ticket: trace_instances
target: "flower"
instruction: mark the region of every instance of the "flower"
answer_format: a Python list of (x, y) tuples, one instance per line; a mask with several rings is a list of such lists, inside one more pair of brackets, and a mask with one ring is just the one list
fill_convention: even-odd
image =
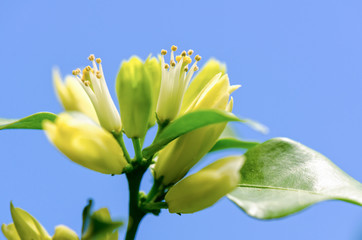
[(71, 115), (67, 113), (62, 113), (57, 118), (53, 124), (51, 121), (43, 121), (43, 127), (49, 140), (64, 154), (73, 161), (87, 168), (106, 174), (121, 174), (127, 163), (124, 157), (122, 149), (111, 133), (110, 133), (92, 121), (84, 115), (78, 114)]
[(14, 223), (8, 224), (9, 225), (3, 224), (1, 229), (3, 233), (8, 240), (46, 240), (50, 240), (51, 238), (50, 236), (40, 223), (32, 216), (27, 212), (20, 208), (15, 208), (11, 202), (10, 208), (12, 217)]
[(121, 126), (121, 121), (120, 116), (116, 107), (112, 99), (110, 94), (106, 83), (100, 58), (95, 59), (95, 55), (91, 54), (88, 59), (92, 62), (93, 67), (88, 66), (83, 69), (82, 74), (80, 69), (73, 70), (73, 74), (79, 82), (89, 97), (93, 105), (98, 117), (101, 126), (109, 131), (113, 131), (120, 132), (122, 127)]
[[(151, 115), (155, 115), (154, 88), (157, 89), (157, 83), (155, 87), (153, 84), (159, 80), (160, 74), (157, 74), (157, 70), (160, 71), (159, 64), (155, 58), (147, 59), (144, 64), (138, 57), (131, 57), (129, 61), (124, 61), (117, 76), (116, 85), (116, 90), (119, 102), (122, 124), (126, 135), (130, 138), (136, 137), (140, 138), (144, 137), (152, 120)], [(156, 64), (154, 64), (155, 60), (156, 60)]]
[(192, 61), (190, 57), (193, 53), (193, 50), (189, 50), (188, 52), (184, 51), (178, 56), (174, 60), (174, 53), (177, 49), (177, 47), (172, 45), (171, 50), (170, 64), (165, 63), (164, 55), (168, 54), (166, 50), (161, 50), (161, 61), (162, 77), (160, 91), (158, 100), (157, 111), (157, 117), (160, 122), (164, 122), (171, 121), (176, 118), (180, 110), (182, 101), (186, 90), (189, 83), (195, 71), (198, 70), (197, 63), (202, 58), (198, 55), (196, 55), (194, 64), (189, 69), (189, 65)]
[(59, 71), (55, 68), (53, 71), (53, 82), (55, 90), (59, 100), (63, 106), (66, 111), (78, 111), (90, 117), (96, 122), (98, 122), (98, 118), (92, 103), (86, 93), (78, 82), (77, 79), (70, 75), (65, 77), (64, 84), (61, 78)]
[(79, 238), (75, 232), (71, 229), (66, 226), (62, 225), (57, 225), (59, 226), (56, 226), (54, 235), (53, 236), (52, 240), (79, 240)]
[(240, 156), (233, 156), (231, 157), (223, 158), (213, 163), (194, 174), (187, 177), (171, 187), (165, 197), (165, 201), (167, 202), (170, 213), (193, 213), (202, 210), (211, 206), (228, 193), (232, 191), (237, 186), (240, 181), (240, 170), (244, 162), (244, 158)]
[[(190, 169), (212, 148), (226, 126), (226, 123), (219, 123), (197, 129), (186, 134), (176, 139), (170, 143), (163, 149), (160, 152), (154, 169), (155, 179), (162, 179), (162, 183), (167, 186), (175, 183), (185, 176)], [(201, 90), (196, 98), (186, 106), (181, 114), (203, 109), (216, 109), (225, 110), (231, 112), (233, 105), (233, 99), (229, 99), (232, 92), (236, 90), (239, 86), (230, 86), (228, 76), (219, 73), (210, 80), (202, 90)]]

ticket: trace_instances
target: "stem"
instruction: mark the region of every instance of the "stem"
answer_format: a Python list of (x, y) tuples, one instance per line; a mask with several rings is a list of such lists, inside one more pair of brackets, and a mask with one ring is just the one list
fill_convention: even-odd
[(142, 211), (139, 206), (139, 191), (140, 185), (143, 175), (147, 168), (138, 168), (137, 170), (130, 173), (126, 174), (128, 182), (129, 188), (129, 215), (127, 231), (126, 235), (125, 240), (134, 240), (135, 238), (138, 227), (142, 219), (146, 214), (146, 212)]
[(143, 158), (142, 154), (141, 145), (140, 138), (132, 138), (133, 145), (134, 147), (136, 160), (137, 162), (141, 162)]
[(126, 159), (129, 164), (131, 161), (130, 155), (129, 154), (127, 150), (123, 139), (123, 135), (122, 133), (118, 133), (112, 132), (113, 136), (115, 137), (119, 144), (122, 149), (124, 156)]

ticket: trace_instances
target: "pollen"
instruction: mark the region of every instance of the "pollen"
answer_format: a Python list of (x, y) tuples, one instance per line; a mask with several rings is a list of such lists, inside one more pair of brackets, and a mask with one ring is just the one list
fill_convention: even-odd
[(179, 55), (177, 57), (176, 55), (176, 60), (178, 63), (181, 59), (181, 56)]
[(167, 50), (162, 49), (161, 51), (161, 55), (166, 55), (167, 54)]
[(99, 65), (102, 61), (101, 58), (97, 58), (96, 61)]
[(190, 55), (190, 56), (195, 52), (191, 49), (189, 50), (188, 51), (188, 55)]
[(200, 61), (201, 60), (201, 56), (200, 55), (196, 55), (195, 58), (196, 61)]
[(95, 58), (94, 54), (92, 54), (87, 58), (91, 61), (93, 61)]
[(189, 56), (185, 56), (183, 59), (183, 64), (188, 64), (192, 62), (192, 60)]
[(173, 45), (171, 48), (172, 51), (176, 51), (177, 50), (177, 46)]

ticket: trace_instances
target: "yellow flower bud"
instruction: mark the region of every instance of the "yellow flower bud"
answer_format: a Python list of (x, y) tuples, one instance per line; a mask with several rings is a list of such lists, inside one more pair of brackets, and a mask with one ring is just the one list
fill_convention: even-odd
[(2, 230), (5, 236), (10, 240), (15, 240), (19, 239), (24, 240), (50, 240), (51, 238), (50, 236), (40, 223), (32, 216), (27, 212), (20, 208), (15, 208), (11, 202), (10, 208), (12, 217), (14, 224), (4, 225), (3, 223)]
[(148, 128), (148, 124), (152, 111), (152, 94), (151, 75), (145, 66), (145, 64), (137, 57), (133, 57), (128, 61), (124, 61), (117, 76), (116, 85), (116, 89), (119, 102), (121, 118), (123, 127), (126, 134), (129, 138), (136, 137), (143, 138)]
[(121, 174), (127, 162), (124, 157), (123, 152), (121, 148), (115, 139), (112, 134), (82, 115), (75, 117), (63, 112), (57, 118), (54, 123), (47, 121), (43, 121), (43, 127), (49, 140), (64, 154), (71, 160), (83, 166), (92, 170), (107, 174)]
[(55, 69), (53, 72), (53, 82), (55, 90), (59, 100), (63, 106), (66, 111), (78, 111), (86, 115), (92, 119), (96, 122), (98, 122), (98, 118), (92, 103), (80, 84), (78, 82), (76, 78), (72, 76), (66, 76), (64, 84), (61, 78), (59, 71)]
[(211, 59), (206, 62), (206, 63), (197, 74), (192, 81), (186, 92), (182, 103), (181, 112), (184, 112), (186, 109), (191, 103), (199, 94), (201, 90), (205, 87), (216, 74), (220, 73), (225, 74), (226, 72), (226, 65), (221, 63), (215, 59)]
[(59, 225), (55, 228), (55, 232), (53, 236), (52, 240), (79, 240), (79, 239), (76, 233), (72, 230), (66, 226), (63, 225)]
[(14, 223), (12, 223), (7, 225), (3, 223), (1, 229), (3, 233), (7, 240), (21, 240), (19, 235), (18, 234), (16, 229)]
[[(193, 131), (182, 136), (168, 144), (165, 148), (160, 151), (154, 170), (156, 179), (162, 178), (162, 182), (165, 186), (175, 183), (185, 176), (190, 169), (192, 167), (211, 149), (223, 131), (227, 123), (221, 123), (203, 127)], [(232, 97), (228, 104), (230, 93), (238, 87), (236, 86), (230, 86), (227, 75), (221, 76), (221, 74), (217, 74), (201, 91), (197, 97), (192, 101), (187, 109), (183, 113), (204, 109), (216, 109), (225, 110), (231, 112), (233, 104)]]
[(161, 80), (161, 65), (159, 60), (153, 57), (154, 58), (148, 58), (145, 62), (145, 67), (147, 71), (148, 71), (151, 77), (151, 83), (152, 103), (151, 112), (149, 120), (148, 125), (149, 128), (153, 126), (156, 122), (156, 111), (157, 103), (159, 95)]
[(233, 156), (218, 160), (196, 173), (185, 178), (172, 187), (169, 190), (165, 197), (170, 213), (193, 213), (202, 210), (211, 206), (224, 196), (235, 188), (240, 181), (240, 170), (244, 162), (244, 157)]

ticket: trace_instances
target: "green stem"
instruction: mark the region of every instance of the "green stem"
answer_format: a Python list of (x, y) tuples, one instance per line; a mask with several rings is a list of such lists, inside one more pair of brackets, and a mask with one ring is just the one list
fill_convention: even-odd
[(115, 137), (123, 151), (124, 156), (129, 164), (131, 161), (130, 155), (129, 154), (126, 148), (123, 138), (123, 134), (121, 133), (116, 133), (112, 132), (113, 136)]
[(126, 235), (125, 240), (134, 240), (135, 238), (138, 227), (142, 219), (147, 213), (143, 211), (142, 210), (139, 206), (139, 191), (140, 185), (143, 175), (147, 168), (138, 168), (137, 170), (130, 173), (126, 174), (128, 182), (129, 188), (129, 217), (127, 231)]
[(135, 157), (137, 162), (141, 162), (143, 158), (142, 154), (141, 143), (140, 138), (132, 138), (132, 140), (135, 152)]

